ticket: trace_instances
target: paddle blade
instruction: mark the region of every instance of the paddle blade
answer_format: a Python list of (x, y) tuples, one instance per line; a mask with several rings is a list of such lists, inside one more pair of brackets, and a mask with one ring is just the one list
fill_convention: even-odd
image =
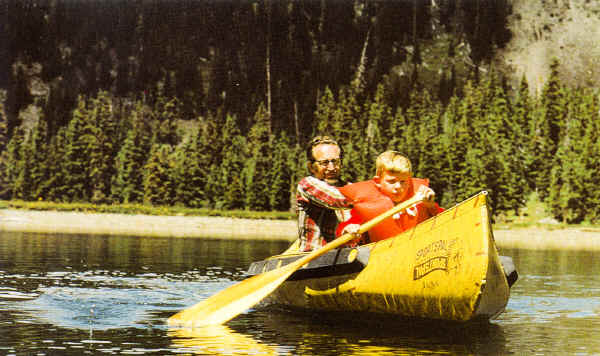
[(168, 325), (173, 326), (197, 327), (222, 324), (255, 305), (271, 293), (289, 277), (297, 268), (294, 263), (259, 275), (253, 276), (227, 288), (199, 303), (172, 316), (168, 320)]

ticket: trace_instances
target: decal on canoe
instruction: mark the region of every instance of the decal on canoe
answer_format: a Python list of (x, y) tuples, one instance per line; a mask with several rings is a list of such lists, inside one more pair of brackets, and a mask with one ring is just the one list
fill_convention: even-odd
[(448, 272), (448, 257), (444, 256), (439, 256), (430, 259), (423, 263), (414, 267), (413, 279), (417, 280), (436, 270), (442, 270)]
[(457, 239), (450, 240), (440, 240), (433, 242), (427, 246), (417, 251), (415, 256), (417, 261), (426, 257), (431, 254), (439, 254), (443, 253), (447, 254), (452, 248), (456, 245)]

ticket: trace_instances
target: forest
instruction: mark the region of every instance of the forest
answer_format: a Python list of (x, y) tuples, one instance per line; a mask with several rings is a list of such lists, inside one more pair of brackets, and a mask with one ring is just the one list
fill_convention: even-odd
[[(600, 107), (594, 63), (595, 47), (581, 38), (586, 28), (598, 28), (598, 9), (586, 2), (545, 2), (536, 8), (524, 1), (495, 0), (383, 1), (241, 1), (146, 0), (97, 2), (56, 0), (0, 1), (2, 17), (0, 44), (0, 199), (88, 202), (97, 204), (134, 203), (264, 211), (294, 210), (295, 184), (306, 172), (304, 145), (313, 135), (325, 133), (336, 137), (343, 147), (343, 178), (351, 182), (372, 177), (375, 157), (386, 148), (402, 151), (412, 160), (416, 176), (429, 178), (441, 205), (448, 207), (482, 190), (488, 190), (494, 213), (519, 212), (529, 195), (535, 192), (558, 220), (569, 223), (600, 222), (597, 162), (600, 157)], [(524, 26), (523, 21), (534, 19), (538, 22)], [(588, 53), (569, 61), (579, 51)]]

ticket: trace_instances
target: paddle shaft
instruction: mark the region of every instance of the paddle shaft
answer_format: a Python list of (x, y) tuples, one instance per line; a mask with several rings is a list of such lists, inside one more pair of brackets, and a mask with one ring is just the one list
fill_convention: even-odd
[[(356, 234), (349, 233), (338, 237), (321, 248), (313, 251), (292, 263), (265, 273), (251, 277), (227, 288), (187, 309), (172, 316), (168, 319), (168, 324), (174, 326), (180, 326), (195, 327), (222, 324), (255, 305), (266, 297), (276, 289), (293, 273), (311, 261), (330, 251), (343, 245), (356, 238)], [(423, 200), (422, 194), (416, 194), (415, 196), (367, 222), (359, 227), (358, 234), (362, 234), (391, 216)]]
[[(367, 231), (392, 216), (423, 200), (423, 196), (419, 194), (415, 194), (413, 197), (397, 205), (385, 212), (363, 224), (362, 224), (357, 233), (359, 235)], [(351, 241), (357, 237), (355, 234), (347, 233), (335, 239), (319, 249), (312, 251), (311, 253), (296, 261), (294, 263), (299, 264), (298, 269), (313, 260), (328, 252), (345, 244)]]

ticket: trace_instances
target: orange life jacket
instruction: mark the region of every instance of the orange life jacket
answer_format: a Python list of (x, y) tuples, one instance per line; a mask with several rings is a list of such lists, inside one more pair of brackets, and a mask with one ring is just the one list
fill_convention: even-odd
[[(343, 195), (353, 202), (352, 217), (348, 223), (361, 223), (366, 222), (380, 215), (394, 206), (393, 201), (379, 190), (373, 180), (370, 180), (351, 184), (338, 188)], [(409, 208), (383, 221), (369, 230), (370, 241), (374, 242), (398, 235), (402, 232), (413, 227), (432, 216), (426, 208), (421, 203)], [(421, 185), (429, 186), (429, 179), (410, 178), (410, 181), (408, 198), (412, 197)], [(345, 225), (339, 227), (338, 232), (342, 230)], [(438, 212), (443, 211), (438, 205)]]

